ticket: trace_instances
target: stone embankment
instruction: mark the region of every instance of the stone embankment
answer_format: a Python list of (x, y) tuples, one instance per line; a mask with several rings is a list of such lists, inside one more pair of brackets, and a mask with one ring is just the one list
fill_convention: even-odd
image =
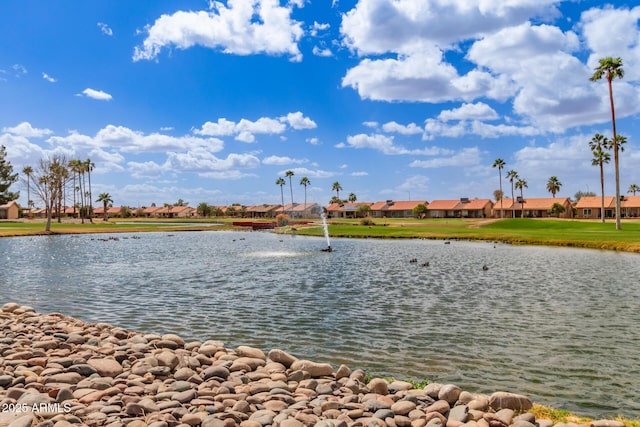
[[(261, 349), (243, 346), (228, 350), (220, 341), (186, 342), (175, 334), (159, 335), (134, 332), (103, 323), (91, 324), (58, 313), (40, 314), (31, 308), (9, 303), (0, 308), (0, 426), (23, 427), (127, 426), (132, 427), (259, 427), (268, 426), (291, 427), (510, 427), (551, 427), (553, 423), (526, 412), (533, 405), (527, 397), (499, 391), (489, 396), (469, 393), (452, 384), (429, 384), (425, 389), (415, 389), (407, 382), (375, 378), (367, 381), (363, 370), (352, 370), (344, 365), (335, 369), (330, 364), (298, 359), (282, 350), (273, 349), (266, 355)], [(601, 419), (592, 423), (593, 427), (625, 427), (621, 422)]]

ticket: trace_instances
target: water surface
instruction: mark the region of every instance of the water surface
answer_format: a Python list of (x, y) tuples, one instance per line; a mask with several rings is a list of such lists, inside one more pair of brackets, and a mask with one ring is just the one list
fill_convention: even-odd
[(109, 235), (77, 235), (0, 238), (0, 303), (14, 301), (44, 312), (57, 311), (89, 321), (106, 322), (145, 332), (176, 333), (193, 340), (220, 339), (229, 347), (248, 345), (265, 349), (280, 348), (302, 358), (365, 369), (375, 375), (454, 383), (467, 390), (488, 393), (503, 390), (525, 394), (534, 400), (587, 415), (640, 417), (640, 283), (639, 255), (567, 248), (525, 247), (488, 243), (402, 240), (331, 239), (333, 253), (321, 252), (327, 242), (323, 238), (284, 236), (263, 232), (206, 231), (170, 233), (117, 234), (118, 240), (108, 240)]

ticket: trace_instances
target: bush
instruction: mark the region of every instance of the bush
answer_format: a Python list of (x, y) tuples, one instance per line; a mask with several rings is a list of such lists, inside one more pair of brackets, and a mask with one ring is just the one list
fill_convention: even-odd
[(371, 226), (375, 225), (374, 221), (370, 218), (364, 218), (360, 220), (360, 225), (367, 226)]
[(279, 214), (276, 216), (276, 220), (277, 226), (281, 227), (284, 226), (288, 225), (290, 218), (287, 214)]

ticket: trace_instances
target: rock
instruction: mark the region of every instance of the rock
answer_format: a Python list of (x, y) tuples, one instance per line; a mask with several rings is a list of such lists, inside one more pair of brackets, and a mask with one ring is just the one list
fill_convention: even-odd
[(416, 404), (413, 402), (406, 400), (396, 401), (390, 408), (396, 415), (406, 415), (416, 408)]
[(594, 427), (623, 427), (626, 425), (622, 422), (617, 420), (601, 419), (600, 420), (596, 420), (591, 422), (591, 426)]
[(99, 375), (103, 377), (115, 377), (119, 375), (123, 372), (123, 368), (115, 359), (107, 358), (94, 358), (88, 360), (87, 364), (94, 368)]
[(185, 341), (179, 336), (175, 334), (166, 334), (161, 337), (161, 340), (170, 341), (174, 342), (175, 343), (180, 347), (184, 347), (185, 343)]
[(375, 393), (384, 395), (388, 394), (388, 384), (386, 380), (379, 378), (373, 378), (367, 385), (367, 386), (372, 393)]
[(1, 311), (9, 313), (11, 313), (13, 312), (20, 307), (20, 305), (16, 303), (7, 303), (2, 306)]
[(450, 410), (450, 406), (448, 402), (444, 400), (438, 400), (427, 407), (425, 410), (427, 413), (432, 412), (437, 412), (441, 414), (445, 414)]
[(460, 394), (462, 390), (458, 386), (451, 384), (447, 384), (442, 386), (438, 392), (438, 400), (444, 400), (448, 402), (450, 406), (453, 406), (457, 401)]
[(320, 363), (314, 362), (307, 360), (297, 360), (292, 363), (290, 368), (295, 371), (296, 370), (300, 370), (308, 372), (312, 377), (317, 377), (328, 376), (333, 375), (333, 369), (331, 365), (327, 363)]
[(517, 394), (505, 392), (494, 392), (489, 399), (489, 406), (496, 411), (502, 409), (511, 409), (518, 412), (523, 412), (532, 408), (532, 402), (525, 396)]
[(31, 427), (35, 419), (34, 418), (33, 414), (30, 414), (30, 413), (25, 415), (21, 416), (10, 423), (9, 422), (8, 427)]
[(228, 378), (230, 374), (230, 370), (223, 366), (218, 365), (216, 366), (212, 366), (204, 370), (201, 374), (202, 377), (205, 381), (211, 378), (215, 377), (223, 379), (223, 380)]
[(264, 353), (261, 349), (252, 347), (246, 346), (241, 345), (236, 348), (236, 354), (240, 357), (245, 357), (265, 360), (266, 358)]
[(460, 405), (452, 407), (450, 411), (448, 417), (449, 420), (456, 420), (462, 423), (467, 423), (468, 419), (469, 408), (465, 405)]

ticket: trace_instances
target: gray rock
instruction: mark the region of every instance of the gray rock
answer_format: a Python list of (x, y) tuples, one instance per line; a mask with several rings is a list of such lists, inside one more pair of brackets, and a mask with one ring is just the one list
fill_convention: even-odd
[(456, 420), (462, 423), (467, 423), (468, 419), (469, 408), (465, 405), (460, 405), (452, 407), (450, 411), (448, 416), (449, 420)]
[(494, 392), (489, 399), (489, 404), (491, 408), (495, 410), (506, 409), (511, 409), (518, 412), (526, 411), (532, 408), (532, 402), (525, 396), (518, 394), (503, 392)]
[(392, 418), (395, 416), (394, 412), (390, 409), (378, 409), (373, 415), (374, 418), (382, 419), (383, 420), (387, 418)]

